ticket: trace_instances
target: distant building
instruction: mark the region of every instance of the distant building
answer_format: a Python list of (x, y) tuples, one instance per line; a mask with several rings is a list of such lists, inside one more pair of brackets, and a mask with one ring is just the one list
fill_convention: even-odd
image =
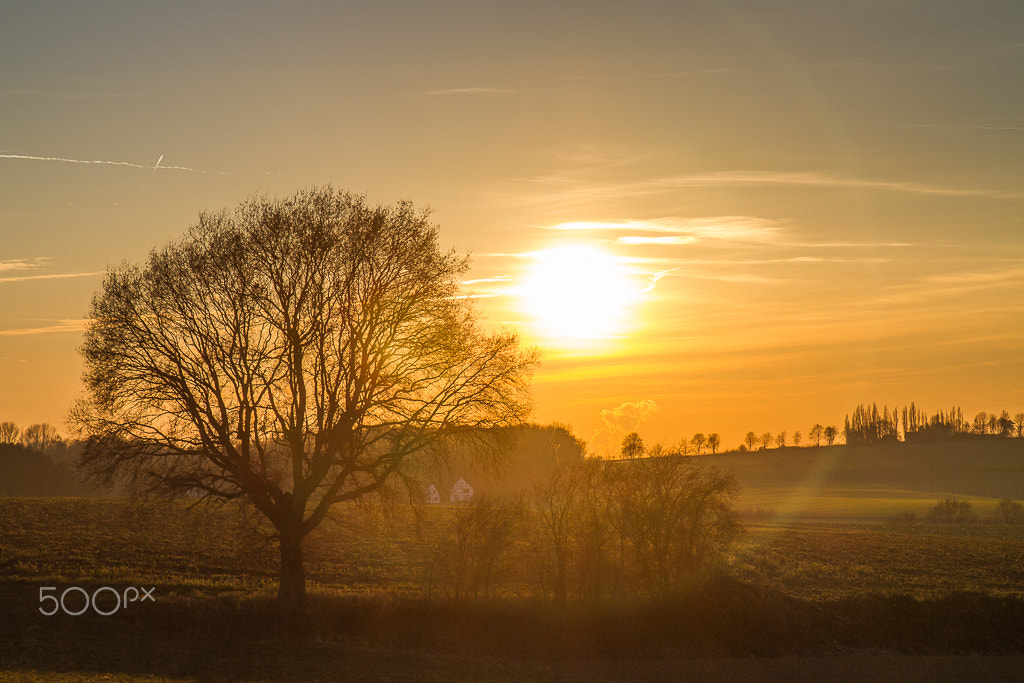
[(467, 502), (471, 500), (474, 494), (474, 489), (466, 482), (464, 478), (460, 478), (451, 488), (450, 497), (451, 502)]
[(427, 488), (425, 495), (426, 503), (429, 504), (439, 504), (441, 501), (441, 497), (439, 492), (437, 488), (434, 484), (430, 484)]

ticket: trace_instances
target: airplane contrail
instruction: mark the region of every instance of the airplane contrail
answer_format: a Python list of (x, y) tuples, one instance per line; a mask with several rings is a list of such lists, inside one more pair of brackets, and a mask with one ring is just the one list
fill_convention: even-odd
[(106, 165), (121, 166), (142, 169), (152, 168), (155, 173), (157, 167), (168, 170), (175, 170), (210, 175), (234, 175), (228, 172), (215, 172), (181, 166), (160, 166), (164, 155), (160, 156), (155, 166), (151, 167), (145, 165), (121, 161), (73, 159), (69, 158), (11, 154), (0, 154), (0, 158), (26, 160), (44, 161), (92, 165)]

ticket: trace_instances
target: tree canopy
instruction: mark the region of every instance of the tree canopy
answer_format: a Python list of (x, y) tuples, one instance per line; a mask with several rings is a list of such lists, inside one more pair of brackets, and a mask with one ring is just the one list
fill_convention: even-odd
[(281, 601), (301, 606), (305, 594), (301, 540), (322, 521), (331, 505), (376, 492), (394, 482), (407, 462), (438, 450), (451, 435), (522, 423), (530, 411), (529, 384), (537, 353), (522, 350), (514, 333), (486, 333), (460, 283), (469, 259), (439, 247), (438, 228), (409, 202), (372, 207), (360, 196), (326, 187), (306, 190), (280, 201), (255, 196), (231, 211), (204, 213), (182, 239), (152, 251), (144, 265), (125, 264), (110, 270), (92, 302), (83, 348), (85, 394), (72, 411), (71, 423), (86, 441), (82, 466), (95, 477), (128, 476), (139, 490), (200, 493), (211, 498), (247, 500), (275, 525), (281, 544)]

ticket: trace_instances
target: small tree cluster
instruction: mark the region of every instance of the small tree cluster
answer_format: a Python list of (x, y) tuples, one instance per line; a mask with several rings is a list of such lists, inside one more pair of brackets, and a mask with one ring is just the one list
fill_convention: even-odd
[(477, 498), (472, 505), (459, 509), (436, 547), (431, 569), (431, 585), (437, 587), (449, 598), (493, 598), (497, 589), (506, 583), (506, 578), (512, 569), (516, 537), (522, 532), (525, 509), (520, 498), (505, 501)]
[(881, 443), (895, 443), (898, 439), (898, 416), (895, 407), (891, 414), (888, 408), (884, 406), (881, 414), (877, 408), (877, 404), (872, 404), (870, 408), (864, 405), (858, 405), (851, 416), (846, 416), (844, 433), (847, 445), (861, 445)]
[(0, 422), (0, 444), (20, 444), (37, 453), (50, 454), (54, 449), (64, 445), (64, 441), (55, 427), (48, 423), (41, 423), (33, 424), (22, 430), (13, 422), (9, 421)]
[(740, 528), (731, 504), (738, 492), (736, 478), (676, 453), (628, 461), (586, 462), (557, 470), (550, 480), (537, 486), (536, 495), (542, 582), (549, 593), (559, 600), (570, 598), (597, 599), (607, 596), (641, 595), (662, 598), (682, 591), (699, 573), (718, 560)]

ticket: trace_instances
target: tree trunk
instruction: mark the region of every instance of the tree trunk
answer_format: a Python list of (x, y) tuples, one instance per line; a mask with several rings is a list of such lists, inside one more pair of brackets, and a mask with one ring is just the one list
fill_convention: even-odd
[(305, 578), (302, 551), (302, 536), (297, 528), (284, 527), (280, 531), (280, 566), (278, 602), (284, 614), (290, 617), (301, 617), (305, 608)]

